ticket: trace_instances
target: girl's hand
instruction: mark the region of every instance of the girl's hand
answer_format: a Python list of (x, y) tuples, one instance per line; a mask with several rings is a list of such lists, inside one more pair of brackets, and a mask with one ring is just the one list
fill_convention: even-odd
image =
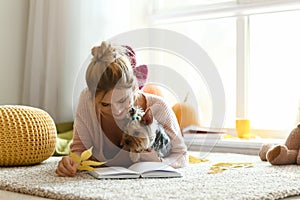
[(74, 163), (70, 157), (68, 156), (64, 156), (59, 162), (57, 167), (56, 171), (55, 171), (58, 176), (67, 177), (73, 177), (75, 176), (77, 171), (77, 167), (78, 165)]

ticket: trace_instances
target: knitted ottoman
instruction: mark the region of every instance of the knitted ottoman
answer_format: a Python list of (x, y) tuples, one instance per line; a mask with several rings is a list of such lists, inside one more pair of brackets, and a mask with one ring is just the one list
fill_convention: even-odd
[(30, 165), (39, 163), (47, 159), (54, 153), (56, 140), (56, 129), (54, 121), (48, 113), (40, 109), (27, 106), (9, 106), (0, 106), (0, 166), (9, 166)]

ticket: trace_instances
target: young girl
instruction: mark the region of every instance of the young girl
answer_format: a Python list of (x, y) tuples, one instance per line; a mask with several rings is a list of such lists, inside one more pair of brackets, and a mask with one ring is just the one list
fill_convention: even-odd
[[(94, 47), (92, 50), (93, 57), (86, 72), (86, 76), (87, 88), (82, 91), (76, 113), (74, 125), (74, 131), (73, 142), (71, 146), (71, 151), (79, 155), (85, 150), (93, 146), (93, 158), (101, 162), (106, 161), (107, 166), (117, 165), (126, 167), (133, 164), (129, 157), (129, 152), (122, 148), (120, 144), (123, 132), (121, 129), (129, 109), (132, 105), (139, 106), (144, 110), (151, 109), (153, 117), (162, 125), (169, 136), (171, 140), (171, 154), (163, 159), (159, 158), (157, 152), (151, 151), (144, 152), (140, 154), (140, 161), (146, 161), (163, 162), (177, 168), (186, 166), (188, 162), (187, 155), (187, 149), (184, 143), (176, 117), (169, 105), (160, 97), (153, 95), (141, 92), (133, 69), (135, 62), (134, 53), (130, 47), (125, 47), (113, 46), (103, 41), (101, 46)], [(58, 164), (56, 172), (59, 176), (75, 176), (77, 170), (75, 165), (72, 161), (69, 156), (64, 156)]]

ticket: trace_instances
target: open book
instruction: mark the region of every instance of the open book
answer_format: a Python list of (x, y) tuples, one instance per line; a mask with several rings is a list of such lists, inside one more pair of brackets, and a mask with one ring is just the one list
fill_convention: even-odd
[(179, 171), (172, 167), (161, 162), (137, 162), (139, 163), (135, 163), (128, 168), (114, 166), (112, 167), (106, 167), (96, 168), (95, 171), (89, 171), (89, 174), (98, 179), (113, 178), (119, 178), (117, 179), (124, 178), (160, 178), (165, 177), (163, 178), (174, 177), (182, 177), (182, 175)]

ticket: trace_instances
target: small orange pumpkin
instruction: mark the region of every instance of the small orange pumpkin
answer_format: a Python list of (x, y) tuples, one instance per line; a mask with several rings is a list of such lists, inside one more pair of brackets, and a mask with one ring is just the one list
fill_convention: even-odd
[(187, 94), (183, 102), (177, 103), (172, 107), (172, 111), (173, 110), (175, 114), (179, 125), (181, 129), (181, 130), (186, 127), (189, 126), (193, 125), (196, 126), (200, 126), (198, 115), (193, 107), (187, 103), (188, 95), (189, 94)]
[(163, 97), (164, 96), (162, 91), (159, 86), (151, 84), (148, 84), (144, 86), (143, 89), (144, 92), (152, 94)]

